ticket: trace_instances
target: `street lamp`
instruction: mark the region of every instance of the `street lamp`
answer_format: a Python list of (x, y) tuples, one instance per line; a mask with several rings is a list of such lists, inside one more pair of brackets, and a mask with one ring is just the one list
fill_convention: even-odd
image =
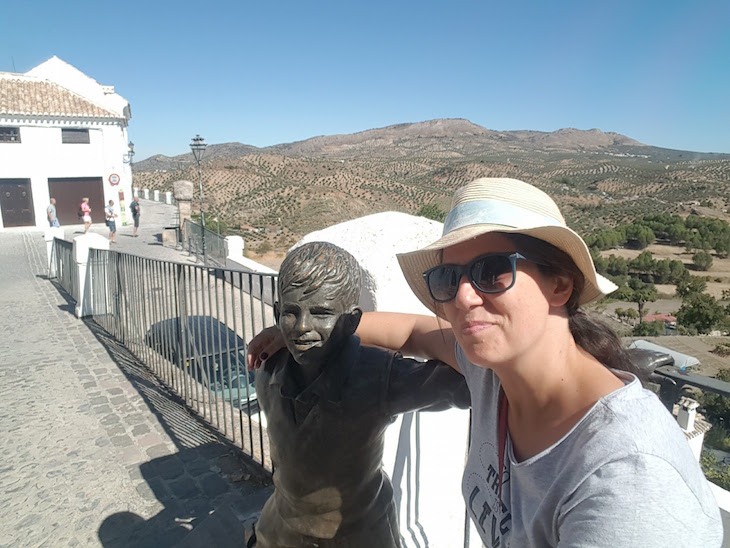
[(201, 161), (207, 146), (204, 139), (200, 135), (196, 135), (191, 141), (190, 146), (198, 167), (199, 185), (200, 210), (201, 220), (201, 236), (204, 264), (207, 268), (207, 257), (205, 239), (205, 220), (203, 204), (203, 192), (201, 168)]
[(133, 157), (135, 153), (134, 150), (134, 143), (130, 141), (128, 144), (128, 153), (124, 156), (126, 156), (125, 162), (130, 164), (130, 168), (131, 166)]
[[(132, 193), (134, 197), (134, 193), (133, 170), (132, 171), (133, 164), (133, 157), (135, 153), (134, 150), (134, 143), (130, 141), (128, 143), (128, 151), (126, 155), (126, 159), (123, 157), (123, 161), (130, 164), (130, 186), (132, 189)], [(126, 221), (123, 222), (126, 224)], [(120, 198), (121, 201), (121, 195)]]

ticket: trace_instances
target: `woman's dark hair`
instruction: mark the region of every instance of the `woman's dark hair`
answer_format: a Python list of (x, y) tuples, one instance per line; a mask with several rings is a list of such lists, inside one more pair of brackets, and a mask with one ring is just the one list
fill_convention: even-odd
[(579, 305), (579, 298), (585, 284), (584, 276), (570, 256), (558, 248), (542, 240), (521, 234), (502, 233), (513, 242), (518, 250), (537, 263), (538, 269), (545, 275), (564, 274), (572, 278), (574, 286), (573, 291), (566, 304), (568, 314), (570, 331), (577, 345), (582, 348), (607, 367), (631, 373), (645, 381), (645, 373), (634, 364), (615, 331), (604, 322), (587, 314)]

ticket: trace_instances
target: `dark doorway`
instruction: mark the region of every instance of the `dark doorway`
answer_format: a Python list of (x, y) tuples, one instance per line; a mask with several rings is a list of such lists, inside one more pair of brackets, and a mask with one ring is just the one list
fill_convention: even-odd
[(30, 180), (28, 179), (0, 179), (0, 207), (2, 211), (3, 222), (4, 227), (35, 226), (35, 220)]
[(105, 221), (104, 209), (105, 205), (104, 201), (103, 182), (101, 177), (90, 177), (86, 178), (48, 178), (49, 196), (56, 199), (57, 216), (61, 225), (84, 224), (77, 214), (83, 197), (88, 197), (91, 210), (92, 222), (99, 223)]

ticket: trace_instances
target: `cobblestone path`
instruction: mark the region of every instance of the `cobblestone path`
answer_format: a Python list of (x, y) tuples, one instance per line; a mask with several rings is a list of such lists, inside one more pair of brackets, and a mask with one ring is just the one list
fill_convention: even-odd
[(93, 322), (76, 319), (72, 304), (55, 284), (46, 279), (45, 244), (40, 231), (8, 231), (0, 234), (0, 459), (0, 507), (3, 513), (0, 540), (1, 547), (44, 546), (173, 546), (215, 509), (226, 506), (243, 522), (269, 494), (268, 481), (229, 444), (188, 411), (175, 396), (167, 391), (128, 351), (106, 335)]

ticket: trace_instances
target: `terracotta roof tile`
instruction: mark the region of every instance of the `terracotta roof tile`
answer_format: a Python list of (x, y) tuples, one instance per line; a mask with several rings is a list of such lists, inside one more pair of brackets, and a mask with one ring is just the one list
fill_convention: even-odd
[(0, 75), (0, 114), (31, 115), (62, 116), (104, 118), (118, 118), (116, 114), (87, 100), (80, 96), (62, 87), (47, 81), (15, 75)]

